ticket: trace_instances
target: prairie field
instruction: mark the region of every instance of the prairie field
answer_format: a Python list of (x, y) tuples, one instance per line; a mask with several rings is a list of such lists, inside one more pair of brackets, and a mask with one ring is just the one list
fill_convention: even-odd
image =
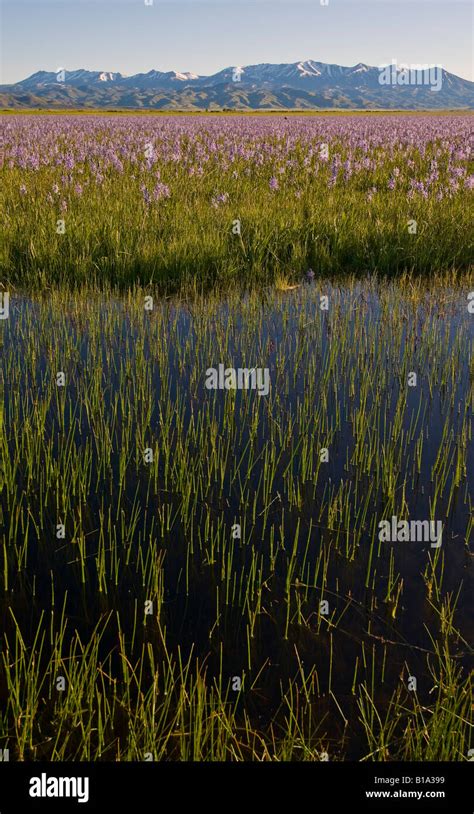
[(0, 199), (3, 216), (0, 250), (0, 627), (0, 746), (16, 760), (167, 761), (466, 761), (473, 754), (473, 647), (474, 299), (472, 223), (474, 178), (473, 119), (470, 115), (199, 116), (23, 115), (0, 115)]
[(473, 115), (301, 116), (79, 116), (4, 116), (0, 117), (3, 232), (0, 263), (4, 282), (34, 287), (64, 283), (75, 286), (88, 282), (124, 287), (137, 283), (158, 285), (162, 291), (244, 284), (248, 286), (271, 283), (280, 276), (296, 279), (312, 268), (320, 277), (339, 273), (396, 275), (403, 272), (429, 274), (469, 268), (473, 261), (472, 210), (474, 178)]

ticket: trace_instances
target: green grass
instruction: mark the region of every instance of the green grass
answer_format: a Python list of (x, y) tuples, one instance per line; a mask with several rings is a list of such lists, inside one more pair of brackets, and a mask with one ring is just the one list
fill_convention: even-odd
[[(341, 286), (323, 281), (291, 291), (273, 290), (161, 300), (154, 289), (58, 288), (26, 298), (12, 290), (10, 319), (2, 323), (3, 420), (0, 429), (3, 524), (1, 556), (0, 748), (9, 748), (12, 759), (305, 760), (395, 760), (467, 760), (472, 741), (472, 627), (468, 612), (472, 582), (472, 505), (468, 477), (472, 440), (472, 335), (467, 308), (468, 276), (434, 277), (429, 285), (408, 276), (396, 283), (348, 280)], [(206, 368), (220, 363), (270, 367), (272, 387), (268, 396), (230, 391), (212, 394), (203, 387)], [(394, 514), (401, 518), (442, 518), (445, 527), (443, 547), (434, 550), (419, 543), (380, 543), (377, 522)], [(407, 388), (408, 371), (418, 371), (418, 388)], [(154, 311), (144, 311), (145, 295), (155, 294)], [(321, 294), (329, 295), (329, 312), (319, 310)], [(56, 372), (65, 371), (66, 387), (56, 387)], [(417, 676), (417, 692), (407, 690), (410, 675)], [(154, 450), (153, 463), (143, 462), (146, 448)], [(321, 462), (321, 448), (329, 449), (329, 463)]]
[[(127, 288), (136, 284), (158, 286), (164, 294), (194, 288), (226, 290), (230, 284), (259, 287), (272, 284), (279, 276), (298, 281), (310, 266), (319, 277), (343, 274), (375, 274), (391, 278), (404, 273), (430, 274), (468, 270), (473, 263), (470, 216), (471, 191), (463, 187), (454, 195), (446, 194), (449, 175), (445, 142), (434, 139), (423, 154), (417, 145), (401, 146), (391, 151), (372, 146), (367, 153), (378, 167), (354, 174), (346, 183), (340, 177), (335, 187), (328, 187), (332, 157), (338, 156), (343, 164), (349, 155), (345, 138), (330, 140), (330, 161), (313, 172), (307, 171), (308, 146), (302, 138), (287, 151), (284, 135), (276, 133), (256, 137), (262, 148), (272, 148), (275, 157), (259, 163), (257, 154), (251, 160), (237, 156), (231, 163), (218, 133), (176, 136), (183, 159), (176, 161), (159, 157), (151, 171), (145, 170), (144, 143), (169, 138), (153, 128), (161, 121), (118, 117), (98, 118), (106, 124), (93, 138), (123, 158), (123, 172), (102, 166), (103, 182), (97, 183), (91, 166), (103, 159), (90, 157), (91, 142), (71, 172), (58, 165), (48, 145), (49, 164), (34, 170), (3, 163), (0, 203), (4, 215), (0, 253), (0, 271), (4, 285), (23, 286), (29, 290), (66, 283), (72, 287), (90, 284)], [(419, 194), (407, 199), (409, 179), (423, 179), (430, 173), (430, 162), (437, 157), (441, 177), (426, 199)], [(81, 151), (81, 138), (70, 131), (54, 136), (59, 155)], [(171, 196), (146, 205), (141, 188), (144, 184), (152, 195), (157, 169)], [(144, 130), (134, 133), (134, 163), (121, 152), (129, 150), (126, 131), (114, 131), (110, 122), (125, 129), (127, 121)], [(393, 168), (401, 169), (404, 178), (394, 192), (387, 187)], [(25, 136), (19, 129), (11, 143), (21, 151)], [(198, 170), (202, 151), (208, 155), (200, 174), (189, 175), (189, 168)], [(228, 202), (212, 206), (214, 196), (228, 193)], [(47, 129), (61, 126), (62, 117), (50, 117)], [(281, 187), (273, 192), (268, 184), (276, 173)], [(363, 159), (365, 153), (357, 148), (351, 155), (352, 162)], [(214, 138), (220, 147), (214, 154), (207, 145)], [(64, 220), (64, 234), (56, 232), (58, 220)], [(409, 232), (408, 223), (417, 221), (416, 235)], [(87, 116), (75, 120), (79, 132)], [(235, 221), (240, 221), (240, 235), (233, 232)], [(315, 135), (314, 150), (325, 135)], [(247, 135), (242, 139), (244, 147), (253, 144)], [(371, 200), (367, 199), (373, 186), (378, 190)], [(32, 117), (38, 128), (44, 119)], [(442, 201), (437, 199), (437, 191), (445, 191)], [(286, 168), (283, 175), (277, 174), (280, 164)], [(3, 120), (18, 122), (21, 116)], [(369, 117), (370, 127), (378, 120)], [(82, 193), (74, 191), (80, 182)], [(60, 192), (51, 192), (56, 183)]]

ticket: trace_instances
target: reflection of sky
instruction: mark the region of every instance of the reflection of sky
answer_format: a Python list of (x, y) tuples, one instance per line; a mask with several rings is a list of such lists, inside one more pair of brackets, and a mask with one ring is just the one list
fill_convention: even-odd
[(41, 69), (53, 71), (63, 65), (70, 70), (83, 68), (132, 74), (152, 69), (190, 71), (201, 74), (213, 73), (225, 67), (268, 62), (294, 62), (306, 59), (348, 65), (363, 62), (374, 65), (385, 64), (393, 59), (405, 64), (439, 64), (453, 73), (473, 80), (473, 13), (471, 4), (462, 0), (403, 0), (395, 3), (388, 0), (328, 0), (327, 7), (318, 0), (184, 0), (153, 0), (153, 6), (146, 6), (143, 0), (2, 0), (1, 83), (15, 82)]
[[(44, 325), (52, 326), (60, 356), (68, 364), (77, 358), (64, 398), (73, 406), (99, 364), (103, 379), (103, 411), (108, 422), (127, 369), (139, 371), (143, 357), (148, 378), (144, 391), (153, 393), (148, 432), (163, 447), (162, 409), (168, 399), (172, 405), (168, 437), (176, 440), (176, 415), (181, 415), (183, 428), (188, 426), (192, 416), (209, 410), (219, 435), (231, 443), (230, 461), (239, 461), (243, 473), (252, 454), (249, 445), (250, 422), (244, 419), (245, 405), (261, 401), (261, 412), (253, 433), (256, 453), (248, 481), (257, 493), (266, 459), (261, 455), (276, 421), (282, 428), (281, 442), (275, 434), (276, 461), (272, 491), (280, 497), (269, 518), (280, 525), (282, 505), (292, 532), (299, 517), (306, 535), (312, 527), (309, 559), (318, 550), (326, 524), (317, 514), (330, 492), (345, 485), (351, 510), (351, 534), (362, 534), (354, 565), (336, 561), (338, 580), (349, 580), (353, 594), (363, 601), (371, 517), (382, 518), (383, 478), (376, 477), (377, 459), (366, 473), (353, 460), (357, 442), (361, 451), (369, 441), (369, 436), (356, 431), (355, 419), (361, 412), (373, 445), (378, 437), (378, 454), (396, 454), (403, 444), (396, 503), (394, 514), (401, 519), (398, 501), (403, 497), (411, 520), (431, 519), (431, 506), (436, 505), (435, 519), (443, 523), (443, 551), (449, 546), (443, 568), (443, 589), (457, 591), (462, 576), (465, 586), (458, 603), (461, 625), (470, 624), (465, 602), (472, 593), (473, 574), (465, 568), (465, 544), (474, 466), (474, 445), (467, 445), (465, 464), (468, 480), (450, 496), (455, 457), (448, 466), (447, 485), (432, 502), (438, 478), (432, 476), (440, 448), (453, 453), (456, 438), (461, 438), (464, 410), (470, 394), (469, 367), (473, 336), (464, 291), (443, 289), (439, 299), (431, 289), (417, 305), (406, 304), (401, 286), (372, 288), (364, 280), (350, 289), (320, 283), (306, 284), (293, 293), (272, 292), (260, 303), (245, 297), (214, 303), (195, 313), (177, 303), (154, 301), (154, 321), (131, 319), (123, 300), (106, 298), (83, 309), (92, 320), (76, 321), (67, 310), (59, 315), (52, 305), (23, 297), (12, 298), (3, 354), (5, 389), (5, 426), (13, 444), (11, 412), (17, 403), (19, 422), (24, 423), (31, 408), (30, 398), (14, 403), (15, 393), (35, 392), (40, 401), (50, 385), (50, 360), (39, 338)], [(268, 367), (270, 374), (269, 412), (254, 391), (237, 390), (233, 396), (234, 432), (224, 420), (228, 409), (228, 392), (205, 389), (205, 369), (222, 364), (231, 367)], [(397, 569), (408, 586), (418, 584), (427, 560), (427, 545), (420, 543), (385, 543), (377, 558), (377, 572), (383, 575), (392, 546)], [(291, 429), (292, 438), (318, 438), (326, 426), (331, 454), (316, 483), (301, 476), (299, 448), (284, 441)], [(400, 622), (402, 637), (426, 647), (424, 627), (413, 622), (427, 613), (424, 591), (410, 590), (403, 595), (405, 612)], [(210, 486), (206, 512), (223, 513), (230, 526), (239, 511), (240, 490), (229, 465), (225, 475), (226, 504), (223, 508)], [(119, 477), (122, 420), (139, 413), (134, 388), (116, 410), (116, 441), (110, 463), (115, 478)], [(286, 474), (289, 464), (304, 497), (299, 512), (289, 500)], [(51, 399), (45, 424), (53, 439), (53, 455), (57, 455), (57, 402)], [(73, 435), (78, 447), (92, 434), (87, 411), (83, 410)], [(405, 363), (416, 357), (421, 373), (416, 387), (405, 387)], [(457, 377), (447, 386), (442, 384), (449, 358), (453, 357)], [(138, 482), (131, 469), (127, 485), (130, 507), (134, 501)], [(420, 472), (413, 470), (416, 442), (423, 435)], [(331, 307), (327, 313), (320, 310), (320, 291), (328, 294)], [(360, 506), (372, 487), (366, 520), (361, 521)], [(90, 495), (89, 510), (97, 513), (100, 490)], [(255, 520), (255, 540), (262, 541), (260, 514)], [(401, 403), (401, 431), (398, 437), (394, 420)], [(74, 408), (64, 410), (66, 434)], [(366, 398), (360, 400), (368, 374), (371, 382)], [(155, 351), (160, 341), (167, 350), (164, 356)], [(34, 360), (29, 353), (31, 346), (41, 348)], [(336, 342), (337, 362), (333, 363), (332, 346)], [(323, 409), (320, 413), (322, 393), (326, 395)], [(74, 353), (64, 348), (66, 338)], [(136, 437), (133, 417), (131, 437)], [(443, 443), (445, 424), (449, 431)], [(384, 577), (377, 590), (385, 588)]]

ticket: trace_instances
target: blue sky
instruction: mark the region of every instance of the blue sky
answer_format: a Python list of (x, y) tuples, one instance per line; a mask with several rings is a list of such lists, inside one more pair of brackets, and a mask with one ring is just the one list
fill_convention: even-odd
[(307, 58), (350, 66), (360, 61), (377, 66), (396, 59), (399, 64), (440, 64), (447, 70), (465, 78), (474, 79), (474, 58), (473, 3), (462, 0), (331, 0), (323, 7), (318, 0), (217, 0), (211, 3), (200, 0), (153, 0), (153, 6), (145, 6), (144, 0), (1, 0), (1, 38), (0, 83), (15, 82), (40, 69), (55, 71), (59, 68), (119, 71), (130, 74), (153, 69), (191, 71), (201, 74), (209, 74), (228, 66), (270, 62), (292, 62)]

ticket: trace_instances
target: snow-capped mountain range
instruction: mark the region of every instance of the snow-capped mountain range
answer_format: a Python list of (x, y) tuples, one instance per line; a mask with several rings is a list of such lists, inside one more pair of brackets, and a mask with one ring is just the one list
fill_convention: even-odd
[(419, 108), (433, 109), (474, 107), (474, 84), (439, 68), (407, 70), (404, 66), (390, 65), (390, 78), (384, 82), (381, 75), (382, 68), (359, 63), (351, 67), (323, 63), (309, 59), (301, 62), (277, 64), (264, 63), (255, 65), (228, 67), (210, 76), (204, 76), (189, 72), (151, 70), (129, 76), (118, 72), (59, 69), (55, 72), (39, 71), (14, 85), (0, 86), (0, 105), (18, 107), (126, 107), (170, 109), (269, 109), (346, 108)]

